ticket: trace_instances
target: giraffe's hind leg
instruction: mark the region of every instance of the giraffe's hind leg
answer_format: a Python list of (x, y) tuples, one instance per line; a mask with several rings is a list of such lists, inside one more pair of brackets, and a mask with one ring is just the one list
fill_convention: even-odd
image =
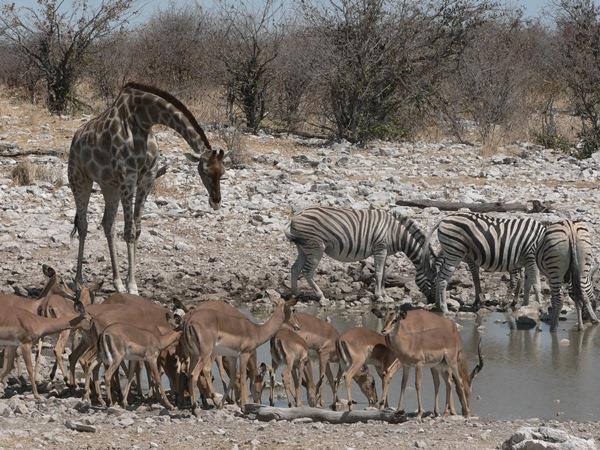
[(83, 276), (82, 271), (85, 242), (88, 230), (87, 213), (89, 200), (92, 190), (92, 180), (73, 167), (70, 161), (69, 168), (69, 184), (75, 200), (76, 208), (76, 214), (74, 222), (74, 228), (72, 235), (73, 237), (75, 233), (79, 233), (79, 240), (77, 266), (75, 281), (79, 283), (83, 283)]

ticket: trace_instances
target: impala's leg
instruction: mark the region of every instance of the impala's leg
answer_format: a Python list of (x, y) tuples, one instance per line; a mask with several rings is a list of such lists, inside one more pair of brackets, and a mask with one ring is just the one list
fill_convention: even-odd
[(227, 375), (227, 372), (224, 366), (224, 356), (216, 356), (215, 359), (222, 385), (223, 389), (224, 397), (225, 401), (230, 402), (234, 400), (229, 397), (230, 393), (228, 384), (226, 382), (226, 376), (229, 377), (230, 384), (232, 380), (230, 375)]
[(417, 398), (418, 407), (417, 416), (418, 419), (422, 418), (424, 411), (423, 407), (421, 394), (422, 376), (422, 367), (420, 363), (415, 366), (415, 386)]
[[(304, 361), (298, 361), (293, 366), (291, 371), (294, 385), (295, 397), (295, 406), (301, 407), (303, 404), (301, 396), (301, 388), (303, 375)], [(307, 393), (309, 389), (308, 380), (306, 380), (306, 385)]]
[(113, 284), (116, 290), (121, 293), (126, 292), (125, 288), (119, 273), (118, 258), (115, 245), (115, 235), (114, 226), (120, 200), (120, 191), (114, 187), (105, 185), (101, 187), (105, 203), (105, 207), (102, 222), (103, 228), (108, 245), (112, 271), (113, 280)]
[(241, 382), (246, 382), (246, 377), (250, 387), (250, 392), (253, 402), (257, 402), (258, 394), (256, 387), (256, 378), (258, 373), (257, 354), (256, 350), (251, 353), (248, 363), (247, 372), (246, 374), (241, 374), (240, 378)]
[(384, 281), (384, 276), (385, 264), (387, 256), (387, 246), (382, 248), (376, 249), (373, 255), (374, 261), (374, 266), (376, 279), (375, 294), (376, 298), (380, 300), (385, 296), (385, 292), (383, 284), (385, 280)]
[(112, 384), (113, 376), (118, 370), (120, 366), (122, 360), (122, 356), (113, 353), (113, 362), (106, 369), (104, 375), (105, 383), (105, 387), (107, 395), (108, 405), (111, 406), (113, 405)]
[(456, 415), (456, 411), (452, 394), (452, 370), (448, 367), (443, 371), (444, 379), (446, 387), (446, 403), (444, 413), (445, 416), (447, 416), (448, 412), (453, 415)]
[[(227, 357), (229, 373), (229, 383), (227, 386), (223, 381), (223, 385), (224, 393), (223, 402), (225, 402), (227, 398), (232, 399), (233, 402), (235, 398), (231, 395), (237, 395), (236, 388), (239, 389), (239, 382), (236, 381), (237, 375), (237, 358), (233, 357)], [(221, 366), (224, 358), (217, 357), (217, 361), (221, 358)], [(239, 398), (239, 394), (237, 397)]]
[(315, 242), (311, 242), (304, 246), (304, 250), (306, 257), (306, 261), (303, 268), (303, 272), (308, 283), (313, 290), (317, 295), (321, 301), (327, 300), (323, 293), (314, 280), (314, 275), (323, 254), (324, 249), (322, 244)]
[(283, 369), (282, 374), (283, 383), (288, 403), (288, 407), (292, 407), (293, 403), (292, 400), (293, 398), (291, 373), (292, 367), (286, 363)]
[(403, 404), (403, 399), (407, 385), (409, 376), (409, 371), (410, 367), (408, 366), (403, 366), (402, 370), (403, 370), (401, 385), (401, 389), (400, 393), (398, 406), (397, 411), (402, 414), (404, 413)]
[[(239, 373), (244, 374), (244, 378), (247, 371), (248, 361), (252, 353), (241, 353), (239, 358), (240, 360), (240, 364)], [(245, 381), (241, 383), (241, 398), (240, 407), (244, 408), (244, 406), (248, 401), (248, 387)]]
[(480, 305), (481, 297), (481, 287), (479, 266), (470, 258), (467, 258), (465, 261), (467, 264), (470, 272), (472, 276), (475, 292), (475, 299), (473, 303), (473, 307), (477, 307)]
[(125, 388), (123, 392), (122, 406), (125, 410), (128, 405), (128, 397), (132, 383), (137, 372), (137, 369), (139, 365), (138, 361), (131, 360), (129, 364), (127, 375), (127, 382)]
[(150, 373), (151, 371), (153, 381), (157, 385), (164, 407), (169, 410), (173, 410), (174, 408), (167, 398), (166, 393), (160, 379), (160, 374), (158, 369), (156, 357), (151, 357), (147, 362), (150, 368)]
[(35, 372), (33, 369), (32, 355), (31, 344), (24, 344), (21, 349), (23, 357), (30, 380), (34, 397), (38, 400), (41, 399), (37, 389), (36, 376)]
[(83, 338), (73, 350), (69, 356), (69, 385), (72, 389), (76, 387), (75, 374), (77, 361), (79, 361), (82, 356), (86, 351), (88, 347), (88, 342)]
[(434, 408), (433, 413), (436, 418), (439, 415), (438, 410), (438, 399), (440, 382), (439, 375), (437, 368), (433, 367), (430, 369), (432, 375), (434, 387)]
[(279, 360), (273, 357), (273, 353), (272, 356), (272, 371), (270, 375), (270, 381), (269, 400), (269, 404), (270, 406), (274, 406), (274, 393), (275, 379), (275, 375), (279, 366)]
[(452, 365), (451, 369), (457, 391), (462, 408), (463, 415), (466, 417), (470, 417), (470, 411), (465, 392), (466, 387), (461, 379), (459, 371), (457, 365)]
[(298, 295), (298, 280), (303, 267), (306, 260), (306, 256), (304, 252), (300, 246), (296, 245), (298, 253), (297, 259), (292, 266), (291, 271), (291, 290), (294, 297)]
[(354, 402), (352, 398), (352, 382), (354, 377), (363, 364), (359, 361), (352, 361), (352, 365), (346, 370), (344, 374), (345, 382), (347, 390), (348, 402), (348, 410), (351, 411), (353, 406)]
[[(70, 333), (71, 329), (67, 329), (62, 331), (59, 335), (54, 348), (54, 352), (56, 363), (62, 372), (64, 381), (67, 382), (67, 373), (64, 367), (63, 358), (62, 358), (66, 344), (68, 340)], [(56, 370), (55, 371), (56, 365), (54, 369), (49, 376), (51, 381), (54, 377)]]
[[(331, 389), (332, 393), (332, 400), (333, 404), (337, 403), (339, 399), (337, 397), (337, 391), (333, 388), (335, 388), (335, 380), (332, 371), (330, 362), (325, 362), (325, 375), (327, 379)], [(324, 406), (324, 400), (322, 395), (323, 391), (323, 382), (319, 387), (319, 394), (318, 392), (319, 398), (320, 406)], [(321, 380), (323, 375), (320, 372), (320, 378)], [(321, 355), (319, 355), (320, 361), (321, 365)]]
[[(192, 355), (190, 358), (188, 370), (188, 387), (190, 398), (191, 404), (192, 414), (196, 415), (197, 406), (196, 393), (195, 389), (197, 384), (200, 373), (203, 369), (203, 364), (206, 364), (202, 359), (195, 355)], [(206, 380), (207, 386), (207, 392), (208, 390), (208, 380)]]
[(17, 346), (6, 346), (4, 349), (4, 362), (1, 375), (0, 373), (0, 385), (3, 385), (6, 377), (11, 372), (14, 367), (14, 364), (17, 350)]
[(80, 283), (83, 282), (82, 268), (83, 262), (85, 241), (88, 229), (87, 214), (89, 200), (92, 190), (92, 186), (93, 182), (70, 161), (69, 162), (68, 172), (69, 184), (75, 200), (76, 207), (75, 228), (74, 232), (77, 231), (79, 235), (79, 241), (77, 267), (75, 281)]

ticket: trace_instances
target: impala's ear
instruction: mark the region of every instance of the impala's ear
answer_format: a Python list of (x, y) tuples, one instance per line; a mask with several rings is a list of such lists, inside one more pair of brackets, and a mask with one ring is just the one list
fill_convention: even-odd
[(77, 300), (76, 300), (74, 304), (75, 309), (82, 315), (85, 313), (85, 309), (83, 304), (81, 301)]
[(407, 311), (403, 309), (397, 312), (397, 316), (398, 320), (402, 320), (406, 318), (407, 314)]
[(287, 306), (292, 307), (296, 305), (299, 299), (295, 298), (286, 301)]
[(188, 160), (192, 161), (197, 163), (201, 161), (202, 159), (200, 155), (198, 155), (188, 152), (184, 153), (184, 154)]
[(217, 158), (219, 161), (223, 161), (225, 155), (224, 150), (223, 151), (222, 149), (218, 151)]
[(55, 271), (52, 267), (45, 264), (42, 265), (42, 270), (45, 276), (49, 278), (53, 278), (56, 276), (56, 272)]

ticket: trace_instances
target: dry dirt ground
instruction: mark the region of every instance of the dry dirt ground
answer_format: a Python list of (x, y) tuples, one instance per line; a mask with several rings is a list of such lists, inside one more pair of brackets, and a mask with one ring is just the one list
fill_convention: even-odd
[[(286, 290), (295, 252), (281, 232), (293, 209), (316, 203), (345, 206), (390, 208), (398, 197), (470, 201), (523, 200), (552, 200), (562, 213), (540, 214), (541, 220), (565, 216), (587, 220), (595, 230), (600, 223), (597, 162), (579, 162), (560, 153), (530, 145), (517, 144), (500, 149), (501, 155), (483, 157), (479, 148), (447, 143), (371, 143), (362, 148), (294, 137), (246, 136), (244, 140), (250, 158), (245, 168), (231, 168), (223, 185), (224, 208), (217, 214), (212, 213), (194, 168), (185, 162), (185, 142), (170, 131), (158, 130), (157, 137), (170, 171), (159, 182), (145, 209), (139, 252), (138, 284), (141, 294), (167, 303), (175, 297), (190, 302), (215, 298), (252, 301), (266, 289)], [(28, 412), (0, 414), (0, 448), (311, 448), (494, 448), (523, 424), (540, 425), (540, 420), (510, 421), (440, 419), (394, 425), (375, 423), (337, 426), (317, 423), (256, 423), (227, 412), (205, 411), (199, 420), (187, 415), (160, 415), (162, 410), (138, 411), (130, 421), (122, 410), (113, 414), (92, 409), (83, 412), (73, 401), (37, 404), (27, 399)], [(72, 134), (88, 117), (50, 117), (39, 110), (7, 98), (0, 99), (0, 291), (34, 294), (44, 283), (40, 264), (49, 263), (66, 276), (73, 276), (78, 240), (69, 238), (75, 206), (66, 181), (66, 158)], [(323, 259), (316, 280), (339, 308), (368, 303), (370, 269)], [(90, 207), (85, 272), (86, 279), (105, 279), (104, 296), (112, 291), (106, 242), (100, 226), (103, 205), (99, 191), (94, 193)], [(391, 283), (388, 293), (397, 299), (420, 295), (410, 278), (415, 270), (403, 257), (392, 258), (390, 275), (403, 275)], [(600, 423), (552, 422), (548, 423), (581, 437), (600, 439)], [(43, 169), (30, 185), (18, 186), (12, 180), (13, 167), (25, 160)], [(428, 229), (445, 214), (434, 209), (399, 208)], [(505, 287), (498, 282), (501, 274), (483, 276), (484, 292), (493, 297), (504, 295)], [(451, 293), (458, 302), (471, 302), (472, 284), (460, 274), (461, 283)], [(97, 433), (81, 433), (65, 428), (66, 419), (92, 423)], [(118, 236), (121, 271), (125, 275), (125, 246)], [(43, 153), (54, 152), (49, 156), (10, 156), (16, 152)], [(217, 132), (208, 132), (209, 140), (219, 142)], [(122, 233), (122, 215), (118, 215), (117, 232)]]

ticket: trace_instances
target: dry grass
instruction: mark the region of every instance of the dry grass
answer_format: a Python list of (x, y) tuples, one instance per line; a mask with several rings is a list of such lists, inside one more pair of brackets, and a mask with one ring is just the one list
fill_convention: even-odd
[(55, 167), (51, 167), (44, 165), (32, 163), (27, 160), (22, 160), (12, 169), (11, 176), (13, 181), (16, 185), (25, 186), (36, 184), (36, 182), (47, 182), (56, 187), (60, 187), (64, 185), (64, 181), (61, 168)]
[(225, 128), (221, 128), (218, 133), (220, 140), (224, 142), (225, 151), (231, 161), (233, 168), (243, 168), (249, 164), (251, 160), (251, 154), (248, 148), (247, 139), (237, 127), (229, 127)]

